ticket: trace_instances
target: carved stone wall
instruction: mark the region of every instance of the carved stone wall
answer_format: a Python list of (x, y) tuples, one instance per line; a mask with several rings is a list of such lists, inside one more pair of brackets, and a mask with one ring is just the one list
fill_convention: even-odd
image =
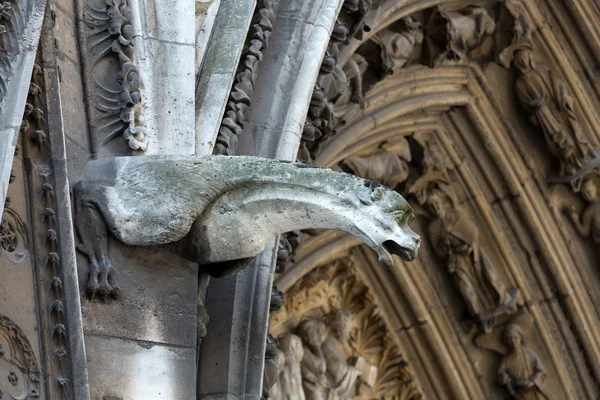
[[(279, 380), (271, 390), (271, 398), (314, 398), (319, 393), (325, 393), (329, 396), (362, 399), (380, 398), (421, 399), (422, 393), (415, 381), (414, 373), (398, 348), (383, 319), (379, 307), (375, 304), (374, 294), (359, 278), (355, 270), (360, 267), (354, 257), (346, 257), (330, 264), (317, 268), (306, 275), (285, 293), (282, 310), (271, 314), (270, 331), (279, 341), (279, 353), (276, 358), (279, 369)], [(322, 341), (316, 349), (311, 329), (323, 328)]]
[[(0, 0), (0, 134), (0, 171), (4, 208), (0, 225), (0, 398), (89, 399), (204, 399), (219, 393), (293, 399), (589, 399), (596, 399), (600, 390), (600, 252), (600, 83), (600, 8), (594, 1), (516, 0), (279, 0), (152, 1), (148, 0)], [(109, 235), (106, 256), (118, 272), (119, 292), (110, 276), (114, 297), (89, 289), (91, 262), (73, 225), (72, 191), (90, 160), (118, 156), (211, 154), (267, 155), (347, 172), (380, 183), (407, 197), (416, 218), (402, 217), (422, 237), (419, 256), (409, 264), (394, 256), (394, 266), (385, 265), (361, 240), (341, 232), (307, 230), (290, 232), (278, 238), (278, 252), (270, 245), (244, 273), (218, 281), (198, 272), (198, 266), (162, 246), (130, 247)], [(245, 238), (233, 243), (237, 221), (215, 213), (210, 222), (231, 251), (252, 246), (259, 239), (258, 225), (245, 224)], [(140, 207), (127, 203), (136, 213), (178, 194), (155, 183), (131, 193), (156, 193)], [(164, 213), (167, 226), (182, 217), (173, 200)], [(178, 186), (182, 176), (168, 176), (165, 182)], [(269, 333), (265, 340), (270, 297)]]

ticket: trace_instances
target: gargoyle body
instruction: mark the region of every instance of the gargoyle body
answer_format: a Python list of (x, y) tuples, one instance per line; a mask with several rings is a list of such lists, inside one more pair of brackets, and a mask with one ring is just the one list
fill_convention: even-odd
[(163, 245), (176, 254), (198, 263), (214, 277), (237, 272), (252, 261), (275, 235), (289, 231), (314, 228), (343, 230), (360, 238), (378, 253), (380, 261), (391, 265), (393, 252), (409, 262), (416, 257), (420, 239), (408, 226), (413, 217), (412, 208), (401, 195), (374, 182), (340, 172), (298, 164), (252, 157), (203, 156), (144, 156), (107, 158), (92, 162), (87, 166), (84, 179), (75, 187), (76, 225), (82, 243), (78, 248), (90, 258), (90, 273), (87, 290), (92, 295), (118, 295), (119, 289), (114, 270), (108, 257), (108, 232), (127, 245), (136, 246)]

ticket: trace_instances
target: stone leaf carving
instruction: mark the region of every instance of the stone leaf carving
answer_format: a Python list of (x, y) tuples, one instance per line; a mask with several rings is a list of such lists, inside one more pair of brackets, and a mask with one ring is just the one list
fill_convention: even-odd
[(149, 156), (108, 158), (88, 163), (84, 180), (77, 184), (74, 190), (77, 211), (75, 221), (82, 243), (79, 248), (90, 260), (89, 292), (118, 295), (115, 271), (108, 257), (107, 230), (124, 243), (133, 246), (169, 245), (169, 249), (187, 259), (203, 264), (208, 273), (216, 276), (237, 272), (261, 252), (268, 241), (277, 234), (294, 230), (317, 228), (342, 230), (357, 236), (377, 252), (381, 261), (391, 266), (393, 253), (409, 261), (416, 257), (421, 239), (408, 226), (413, 217), (412, 208), (401, 195), (372, 181), (321, 168), (309, 168), (305, 165), (251, 157), (205, 156)]
[(445, 60), (463, 61), (469, 54), (481, 46), (485, 39), (492, 35), (496, 26), (494, 21), (488, 14), (485, 8), (473, 5), (456, 10), (450, 10), (439, 4), (435, 9), (429, 22), (427, 39), (431, 66), (437, 66)]
[[(97, 135), (102, 135), (104, 144), (121, 134), (132, 150), (147, 150), (148, 140), (142, 114), (142, 99), (140, 91), (140, 81), (139, 72), (134, 60), (133, 47), (134, 30), (131, 21), (131, 11), (126, 0), (105, 0), (105, 6), (101, 8), (95, 8), (88, 3), (85, 10), (85, 21), (92, 30), (88, 38), (93, 59), (94, 83), (97, 93), (97, 100), (96, 109), (103, 114), (94, 127)], [(119, 67), (115, 74), (110, 66), (98, 64), (111, 54), (118, 62)]]
[(40, 372), (35, 355), (28, 340), (25, 335), (17, 325), (11, 320), (5, 316), (0, 314), (0, 392), (12, 399), (31, 399), (39, 397), (39, 382)]

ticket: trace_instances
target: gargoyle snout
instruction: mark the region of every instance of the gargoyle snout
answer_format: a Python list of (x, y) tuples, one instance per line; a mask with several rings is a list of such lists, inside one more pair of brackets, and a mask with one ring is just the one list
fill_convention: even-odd
[(413, 232), (410, 236), (403, 238), (404, 240), (397, 241), (393, 240), (388, 240), (383, 243), (384, 249), (389, 253), (397, 255), (405, 261), (412, 261), (416, 258), (420, 244), (421, 240), (417, 234)]

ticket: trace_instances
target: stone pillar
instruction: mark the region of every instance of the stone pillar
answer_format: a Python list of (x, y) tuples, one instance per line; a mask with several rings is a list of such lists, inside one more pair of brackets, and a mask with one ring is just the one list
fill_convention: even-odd
[[(27, 96), (42, 25), (46, 2), (41, 0), (30, 0), (18, 2), (6, 1), (3, 7), (8, 3), (11, 7), (3, 12), (9, 17), (0, 19), (0, 215), (2, 215), (6, 196), (15, 148)], [(22, 26), (19, 21), (25, 22)]]
[(229, 96), (246, 37), (256, 4), (256, 0), (221, 0), (219, 9), (208, 48), (196, 84), (195, 107), (195, 128), (196, 132), (195, 147), (196, 154), (210, 154), (216, 142), (216, 138)]
[(149, 144), (146, 154), (194, 154), (194, 116), (192, 112), (194, 101), (194, 82), (195, 48), (195, 0), (130, 0), (133, 15), (132, 23), (137, 37), (134, 48), (138, 62), (142, 81), (143, 111), (148, 134)]
[(291, 1), (280, 1), (276, 23), (259, 69), (249, 121), (240, 137), (240, 149), (245, 149), (245, 153), (289, 160), (295, 160), (311, 97), (335, 21), (343, 2), (339, 0), (331, 1), (314, 0), (305, 2)]
[[(245, 132), (241, 135), (240, 154), (294, 160), (298, 149), (301, 133), (312, 92), (336, 17), (341, 6), (342, 1), (315, 0), (300, 2), (293, 0), (282, 0), (278, 5), (278, 14), (270, 40), (259, 69), (255, 95), (252, 100), (250, 132)], [(198, 399), (261, 399), (269, 309), (278, 241), (273, 240), (249, 267), (237, 275), (224, 279), (212, 280), (207, 293), (206, 305), (210, 318), (207, 335), (202, 344), (198, 375)], [(281, 87), (293, 87), (292, 92), (280, 91)], [(287, 127), (289, 133), (282, 135), (282, 127)]]

